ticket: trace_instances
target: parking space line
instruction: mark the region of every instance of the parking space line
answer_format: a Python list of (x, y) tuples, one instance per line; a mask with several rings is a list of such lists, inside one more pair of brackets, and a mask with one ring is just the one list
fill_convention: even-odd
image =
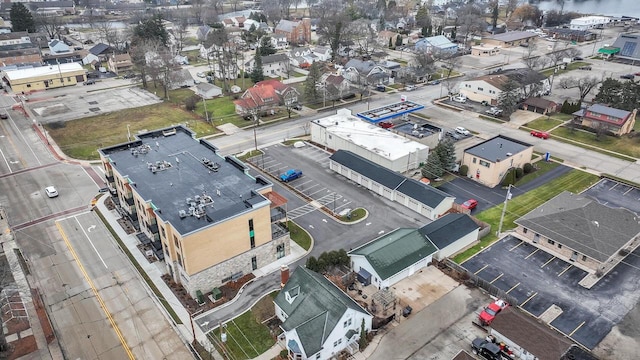
[(326, 189), (327, 188), (323, 188), (313, 193), (307, 195), (310, 197), (311, 197), (319, 192), (320, 192)]
[(579, 325), (569, 334), (568, 335), (569, 337), (573, 336), (573, 334), (581, 328), (585, 323), (585, 321), (584, 321)]
[(628, 191), (627, 189), (627, 191), (622, 194), (625, 195), (626, 195), (633, 190), (633, 187), (630, 187)]
[(315, 187), (320, 186), (320, 185), (316, 183), (312, 185), (307, 188), (307, 191)]
[(569, 270), (573, 265), (569, 264), (563, 271), (558, 274), (558, 277), (562, 276), (565, 272)]
[(298, 185), (304, 185), (313, 181), (313, 180), (310, 179), (304, 182), (296, 184)]
[(502, 273), (499, 275), (490, 282), (490, 284), (492, 284), (499, 279), (505, 274), (503, 273)]
[(485, 265), (474, 273), (474, 275), (476, 275), (483, 270), (488, 267), (488, 264)]
[(554, 255), (553, 257), (546, 262), (542, 265), (541, 264), (541, 268), (547, 265), (548, 264), (556, 258)]
[(514, 246), (510, 249), (507, 251), (511, 251), (522, 245), (524, 242), (525, 241), (521, 241), (520, 243)]
[(520, 282), (517, 283), (517, 284), (512, 287), (507, 291), (506, 292), (507, 294), (511, 291), (513, 290), (520, 285)]
[(619, 183), (616, 182), (609, 190), (610, 191), (614, 189)]
[(533, 294), (518, 306), (522, 307), (535, 296), (537, 295), (537, 292), (536, 292)]
[(535, 254), (535, 253), (539, 251), (539, 248), (536, 248), (535, 250), (525, 257), (525, 259), (527, 259), (531, 256)]

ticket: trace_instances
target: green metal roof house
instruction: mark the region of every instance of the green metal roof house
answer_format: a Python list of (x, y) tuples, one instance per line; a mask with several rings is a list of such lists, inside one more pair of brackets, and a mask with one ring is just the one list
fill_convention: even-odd
[(373, 240), (349, 252), (353, 271), (357, 273), (358, 281), (367, 285), (371, 283), (380, 288), (389, 287), (428, 265), (433, 258), (440, 259), (451, 256), (477, 241), (480, 227), (466, 214), (448, 214), (418, 229), (400, 228)]
[(364, 309), (340, 289), (323, 276), (299, 265), (274, 301), (276, 314), (282, 322), (283, 333), (278, 340), (284, 342), (291, 358), (296, 359), (330, 359), (345, 349), (352, 354), (358, 350), (358, 343), (363, 320), (367, 331), (371, 330), (372, 316)]
[(352, 270), (358, 274), (358, 281), (367, 284), (371, 283), (380, 288), (388, 287), (409, 276), (428, 265), (431, 261), (433, 256), (438, 250), (430, 240), (420, 233), (418, 229), (402, 228), (393, 231), (359, 247), (350, 251), (349, 255), (352, 261)]

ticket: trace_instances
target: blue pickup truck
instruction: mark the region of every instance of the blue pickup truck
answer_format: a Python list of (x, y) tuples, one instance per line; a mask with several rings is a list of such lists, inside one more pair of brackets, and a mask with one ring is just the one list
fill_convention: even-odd
[(286, 182), (294, 180), (302, 176), (303, 172), (300, 170), (295, 169), (291, 169), (280, 175), (280, 180), (284, 182)]

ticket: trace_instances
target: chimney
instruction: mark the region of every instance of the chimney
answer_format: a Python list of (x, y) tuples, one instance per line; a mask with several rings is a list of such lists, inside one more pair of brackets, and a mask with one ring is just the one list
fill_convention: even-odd
[(288, 281), (289, 277), (289, 269), (287, 265), (281, 265), (280, 269), (281, 271), (281, 283), (280, 285), (282, 289)]

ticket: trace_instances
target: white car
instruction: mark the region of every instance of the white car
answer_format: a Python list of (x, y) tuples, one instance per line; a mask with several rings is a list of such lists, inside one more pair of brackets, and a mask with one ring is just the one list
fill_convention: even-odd
[(416, 89), (416, 86), (414, 85), (406, 85), (405, 87), (405, 91), (412, 91)]
[(456, 133), (466, 136), (469, 136), (471, 134), (468, 130), (463, 127), (456, 127), (455, 130)]
[(455, 96), (451, 99), (455, 102), (464, 103), (466, 103), (467, 98), (466, 97), (461, 95), (456, 95), (458, 96)]
[(204, 72), (198, 72), (196, 75), (198, 76), (196, 77), (205, 78), (205, 76), (206, 76)]
[(53, 198), (58, 196), (58, 193), (54, 186), (49, 186), (45, 188), (45, 192), (49, 198)]

